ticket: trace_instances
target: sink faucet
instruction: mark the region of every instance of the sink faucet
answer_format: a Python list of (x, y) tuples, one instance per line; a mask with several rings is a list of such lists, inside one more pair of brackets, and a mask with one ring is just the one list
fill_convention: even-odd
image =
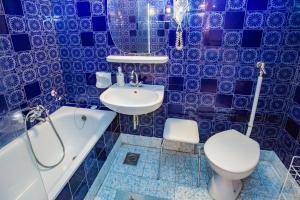
[[(133, 70), (131, 73), (130, 78), (130, 85), (133, 87), (141, 87), (143, 85), (142, 81), (139, 81), (137, 73)], [(134, 80), (135, 78), (135, 82)]]

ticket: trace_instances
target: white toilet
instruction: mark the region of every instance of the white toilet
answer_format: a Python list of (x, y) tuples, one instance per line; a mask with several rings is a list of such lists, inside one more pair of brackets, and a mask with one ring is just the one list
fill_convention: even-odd
[(260, 147), (258, 143), (252, 139), (239, 132), (235, 130), (228, 130), (216, 134), (208, 139), (204, 146), (204, 151), (210, 165), (215, 172), (209, 183), (208, 187), (209, 193), (215, 200), (235, 200), (238, 196), (241, 190), (242, 186), (241, 179), (245, 178), (251, 174), (254, 170), (259, 161), (260, 153)]

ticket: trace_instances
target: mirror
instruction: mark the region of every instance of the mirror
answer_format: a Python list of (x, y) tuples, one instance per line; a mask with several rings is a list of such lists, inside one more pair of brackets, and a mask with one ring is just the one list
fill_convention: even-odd
[(170, 24), (171, 14), (171, 6), (168, 0), (122, 0), (124, 1), (116, 0), (108, 0), (107, 11), (108, 9), (108, 23), (111, 36), (115, 45), (122, 51), (128, 53), (137, 53), (148, 54), (156, 52), (164, 48), (168, 41), (168, 32)]

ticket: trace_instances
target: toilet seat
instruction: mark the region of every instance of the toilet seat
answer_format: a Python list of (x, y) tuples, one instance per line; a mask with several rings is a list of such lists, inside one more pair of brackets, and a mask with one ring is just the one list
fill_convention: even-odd
[(241, 173), (249, 171), (256, 167), (259, 160), (260, 152), (260, 148), (258, 143), (250, 138), (239, 132), (235, 130), (229, 130), (216, 134), (208, 139), (204, 146), (204, 150), (207, 157), (211, 163), (220, 168), (229, 172), (234, 173)]

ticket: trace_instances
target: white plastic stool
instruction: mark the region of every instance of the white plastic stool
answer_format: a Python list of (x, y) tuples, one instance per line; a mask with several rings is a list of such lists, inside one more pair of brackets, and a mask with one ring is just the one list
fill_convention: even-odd
[(199, 138), (198, 127), (197, 122), (196, 122), (192, 120), (188, 120), (172, 118), (168, 118), (165, 123), (163, 136), (161, 145), (160, 156), (158, 176), (157, 179), (161, 178), (160, 177), (160, 171), (161, 159), (163, 151), (165, 139), (166, 140), (185, 143), (192, 144), (194, 144), (194, 154), (197, 154), (198, 164), (198, 176), (197, 183), (199, 187), (200, 177), (200, 160), (199, 153), (197, 153), (197, 145), (199, 142)]

